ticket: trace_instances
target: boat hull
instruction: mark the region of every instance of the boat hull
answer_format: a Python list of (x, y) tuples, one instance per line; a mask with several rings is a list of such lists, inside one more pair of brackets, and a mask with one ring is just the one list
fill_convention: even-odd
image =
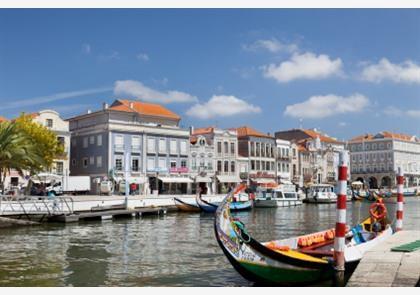
[(197, 205), (187, 203), (177, 198), (174, 198), (175, 204), (177, 208), (179, 211), (188, 212), (200, 212), (201, 210), (199, 206)]
[(280, 199), (278, 200), (274, 199), (268, 200), (256, 199), (254, 203), (254, 207), (267, 208), (286, 207), (297, 206), (302, 204), (302, 201), (300, 200), (290, 200)]

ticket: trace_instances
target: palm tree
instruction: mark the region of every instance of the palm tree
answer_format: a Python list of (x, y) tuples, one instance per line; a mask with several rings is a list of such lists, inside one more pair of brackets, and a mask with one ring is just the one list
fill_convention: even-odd
[(33, 143), (28, 136), (19, 130), (14, 122), (2, 122), (0, 125), (0, 191), (4, 192), (4, 184), (6, 176), (13, 169), (17, 171), (21, 175), (23, 175), (23, 171), (26, 170), (33, 171), (35, 167), (40, 167), (44, 165), (44, 160), (39, 154), (39, 150)]

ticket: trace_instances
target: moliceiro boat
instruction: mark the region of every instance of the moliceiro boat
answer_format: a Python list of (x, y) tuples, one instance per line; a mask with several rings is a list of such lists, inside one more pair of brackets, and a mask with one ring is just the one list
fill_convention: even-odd
[(288, 207), (293, 206), (302, 205), (302, 201), (300, 200), (297, 192), (294, 185), (283, 184), (273, 189), (269, 188), (265, 189), (257, 190), (257, 195), (255, 199), (255, 204), (254, 202), (255, 207)]
[(174, 197), (175, 206), (176, 206), (178, 210), (186, 212), (199, 212), (201, 211), (200, 207), (196, 204), (188, 203), (178, 198)]
[[(231, 264), (243, 277), (252, 282), (273, 285), (283, 285), (287, 286), (300, 285), (308, 285), (332, 279), (333, 275), (333, 247), (335, 232), (333, 228), (310, 234), (279, 240), (275, 240), (262, 243), (253, 238), (247, 231), (245, 225), (239, 220), (232, 217), (230, 213), (230, 203), (233, 197), (229, 194), (222, 202), (216, 211), (214, 224), (216, 240)], [(346, 243), (344, 252), (346, 271), (352, 271), (359, 260), (363, 257), (364, 253), (375, 245), (391, 236), (393, 232), (385, 217), (380, 220), (381, 229), (378, 224), (380, 215), (374, 215), (378, 217), (373, 224), (370, 217), (354, 227), (346, 229)], [(240, 186), (235, 191), (241, 191), (246, 186)]]
[[(251, 209), (253, 205), (253, 202), (250, 198), (248, 194), (242, 193), (235, 196), (234, 195), (235, 200), (230, 203), (230, 210), (233, 211), (240, 211), (247, 210)], [(219, 203), (215, 203), (209, 202), (203, 199), (202, 198), (200, 193), (196, 197), (196, 201), (201, 210), (208, 213), (215, 213), (219, 205)]]

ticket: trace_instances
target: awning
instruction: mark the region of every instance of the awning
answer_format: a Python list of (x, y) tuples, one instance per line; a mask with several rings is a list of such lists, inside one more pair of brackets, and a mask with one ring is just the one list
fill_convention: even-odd
[(243, 181), (239, 178), (240, 177), (234, 176), (220, 175), (216, 177), (218, 178), (218, 180), (223, 183), (239, 183)]
[(252, 182), (253, 181), (260, 184), (267, 184), (271, 183), (275, 184), (276, 183), (274, 179), (268, 178), (252, 178)]
[(193, 183), (193, 180), (187, 177), (158, 177), (162, 182), (167, 183)]
[(203, 176), (196, 176), (195, 181), (195, 182), (199, 183), (197, 182), (203, 182), (205, 183), (212, 182), (212, 179), (210, 177), (206, 176), (202, 177)]

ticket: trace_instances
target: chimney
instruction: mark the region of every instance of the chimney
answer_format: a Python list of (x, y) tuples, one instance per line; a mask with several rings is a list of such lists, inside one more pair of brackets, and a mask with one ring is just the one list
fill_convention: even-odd
[(190, 126), (190, 134), (191, 136), (194, 132), (194, 127), (192, 126)]
[(134, 106), (134, 104), (135, 103), (131, 102), (130, 101), (129, 106), (132, 110)]
[(105, 103), (104, 101), (103, 106), (103, 110), (105, 110), (109, 108), (109, 107), (108, 103)]
[(89, 108), (87, 111), (87, 114), (91, 114), (91, 110)]

